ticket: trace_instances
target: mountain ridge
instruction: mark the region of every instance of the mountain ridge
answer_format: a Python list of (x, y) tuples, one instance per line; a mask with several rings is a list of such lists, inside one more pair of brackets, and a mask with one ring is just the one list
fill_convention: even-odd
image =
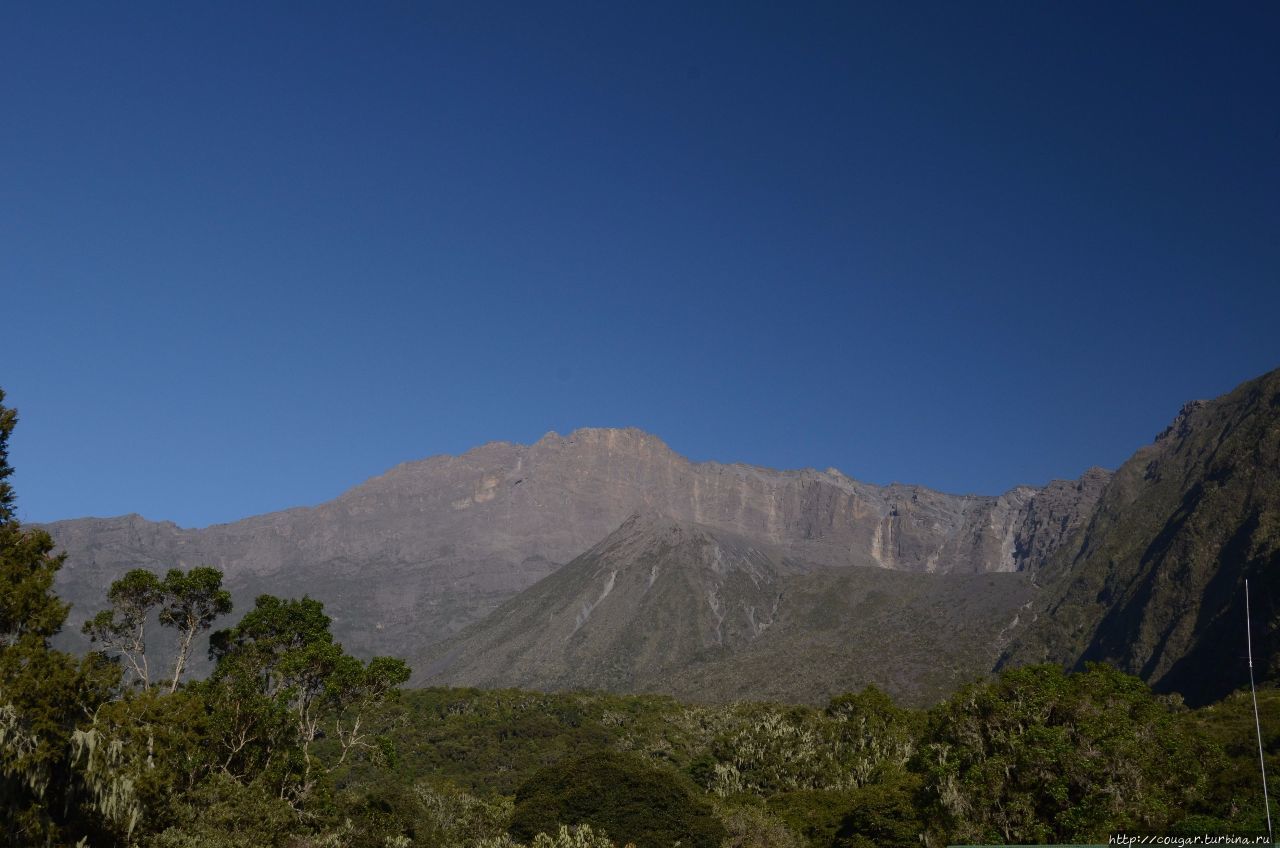
[(307, 594), (325, 602), (338, 637), (356, 654), (385, 653), (419, 658), (419, 682), (676, 692), (690, 698), (770, 697), (813, 700), (870, 682), (917, 703), (995, 668), (1045, 660), (1075, 668), (1099, 659), (1200, 703), (1241, 683), (1234, 660), (1240, 582), (1255, 579), (1263, 676), (1280, 671), (1280, 512), (1280, 374), (1277, 369), (1211, 401), (1188, 402), (1151, 444), (1140, 448), (1114, 473), (1092, 467), (1075, 480), (1014, 488), (998, 496), (950, 495), (919, 486), (864, 484), (834, 469), (777, 470), (743, 464), (693, 463), (641, 429), (582, 428), (564, 437), (551, 432), (531, 445), (492, 441), (464, 453), (402, 463), (327, 502), (194, 530), (140, 518), (84, 519), (46, 525), (69, 558), (57, 588), (73, 604), (71, 627), (101, 606), (104, 586), (130, 567), (219, 566), (243, 606), (254, 593)]
[(1082, 532), (1047, 559), (1039, 574), (1046, 588), (1031, 612), (1031, 622), (1001, 658), (1001, 666), (1044, 660), (1078, 668), (1091, 661), (1103, 661), (1148, 680), (1157, 690), (1182, 693), (1193, 704), (1218, 699), (1247, 681), (1243, 659), (1245, 628), (1242, 581), (1252, 579), (1256, 649), (1261, 677), (1280, 675), (1280, 368), (1246, 382), (1217, 399), (1187, 402), (1154, 442), (1137, 450), (1116, 472)]
[[(130, 567), (219, 566), (239, 599), (261, 592), (296, 595), (300, 585), (327, 604), (340, 637), (356, 652), (408, 654), (460, 630), (590, 548), (635, 512), (655, 511), (780, 547), (786, 556), (832, 567), (864, 566), (923, 571), (1014, 571), (1032, 568), (1080, 522), (1105, 483), (1105, 472), (1088, 472), (1077, 481), (1016, 488), (997, 496), (943, 494), (922, 486), (866, 484), (834, 470), (775, 470), (745, 464), (695, 463), (675, 453), (661, 439), (638, 429), (581, 428), (565, 436), (549, 433), (531, 445), (492, 441), (458, 455), (439, 455), (399, 464), (320, 505), (283, 510), (204, 528), (187, 528), (137, 517), (72, 519), (44, 525), (70, 557), (57, 586), (74, 605), (69, 631), (103, 604), (104, 587)], [(1036, 524), (1043, 512), (1053, 520)]]
[[(963, 570), (835, 568), (752, 548), (769, 566), (761, 573), (775, 602), (750, 590), (725, 604), (711, 559), (700, 549), (675, 550), (661, 543), (674, 526), (715, 550), (714, 562), (731, 561), (735, 543), (717, 529), (673, 522), (653, 526), (632, 518), (605, 541), (427, 653), (420, 682), (498, 687), (664, 692), (695, 700), (776, 697), (817, 701), (830, 694), (822, 683), (853, 690), (871, 681), (905, 702), (927, 703), (967, 680), (1008, 666), (1045, 661), (1078, 669), (1093, 661), (1105, 662), (1198, 705), (1216, 700), (1246, 682), (1242, 583), (1251, 578), (1254, 591), (1254, 643), (1262, 677), (1280, 676), (1280, 376), (1277, 369), (1210, 401), (1189, 401), (1151, 444), (1141, 447), (1115, 474), (1095, 473), (1037, 490), (1023, 516), (1015, 550), (1038, 566), (1011, 576), (1030, 579), (1025, 586), (997, 585), (999, 569), (979, 575), (986, 585), (963, 585)], [(677, 603), (653, 607), (633, 570), (649, 561), (683, 573), (688, 586)], [(709, 642), (705, 623), (709, 614), (720, 620), (722, 608), (750, 611), (750, 639)], [(681, 634), (657, 664), (642, 647), (675, 633)], [(866, 602), (891, 583), (888, 616)], [(931, 582), (923, 595), (907, 584), (914, 576)], [(767, 627), (755, 628), (756, 609), (768, 608)], [(649, 528), (647, 547), (633, 542), (637, 528)], [(1096, 492), (1087, 511), (1078, 509), (1083, 491)], [(595, 584), (608, 572), (605, 592)]]

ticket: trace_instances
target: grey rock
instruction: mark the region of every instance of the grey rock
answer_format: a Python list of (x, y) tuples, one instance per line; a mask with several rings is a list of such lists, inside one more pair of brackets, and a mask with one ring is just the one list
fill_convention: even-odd
[(69, 559), (58, 579), (58, 591), (73, 603), (69, 633), (102, 605), (106, 586), (130, 568), (212, 565), (222, 569), (242, 611), (256, 594), (309, 595), (325, 602), (339, 638), (358, 654), (388, 653), (407, 656), (460, 630), (592, 547), (635, 513), (653, 513), (741, 538), (779, 558), (828, 567), (870, 566), (903, 571), (977, 574), (1033, 570), (1074, 532), (1095, 502), (1107, 472), (1090, 471), (1080, 481), (1014, 489), (1000, 496), (951, 495), (908, 485), (873, 486), (832, 470), (779, 471), (739, 464), (693, 463), (673, 452), (660, 439), (636, 429), (580, 429), (565, 437), (550, 433), (531, 446), (493, 442), (456, 456), (439, 456), (403, 464), (317, 507), (292, 509), (196, 530), (130, 516), (59, 521), (46, 526)]
[(778, 549), (726, 531), (652, 515), (634, 516), (592, 549), (453, 637), (428, 649), (413, 661), (418, 684), (565, 690), (580, 689), (671, 694), (693, 702), (762, 699), (823, 703), (835, 694), (877, 684), (903, 703), (926, 704), (987, 672), (998, 655), (1001, 634), (1032, 595), (1028, 574), (930, 574), (875, 568), (833, 568), (789, 559)]

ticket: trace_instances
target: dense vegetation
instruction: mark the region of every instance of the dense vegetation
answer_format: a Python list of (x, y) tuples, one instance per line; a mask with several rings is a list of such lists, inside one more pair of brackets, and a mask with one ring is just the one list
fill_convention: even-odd
[[(682, 780), (694, 802), (710, 803), (733, 845), (891, 846), (967, 842), (1103, 841), (1113, 832), (1257, 832), (1264, 829), (1251, 710), (1246, 694), (1200, 710), (1188, 710), (1175, 699), (1155, 695), (1139, 680), (1100, 665), (1072, 675), (1052, 666), (1033, 666), (966, 688), (927, 711), (901, 709), (875, 689), (836, 698), (824, 709), (779, 704), (691, 705), (656, 696), (435, 689), (412, 691), (378, 709), (373, 724), (396, 756), (379, 766), (364, 760), (336, 775), (344, 792), (385, 800), (403, 786), (443, 788), (493, 804), (547, 788), (547, 766), (620, 751)], [(1263, 727), (1280, 729), (1280, 691), (1262, 690)], [(1280, 765), (1280, 733), (1271, 733), (1267, 745), (1269, 766)], [(386, 822), (408, 816), (388, 808)], [(605, 829), (620, 840), (638, 837)]]
[[(1195, 711), (1102, 664), (1069, 675), (1056, 666), (1028, 666), (967, 687), (928, 710), (903, 709), (875, 688), (834, 698), (825, 708), (775, 704), (689, 705), (665, 697), (436, 689), (400, 692), (409, 670), (396, 658), (355, 659), (334, 641), (324, 607), (314, 600), (261, 596), (235, 626), (214, 630), (232, 603), (213, 568), (127, 573), (105, 592), (111, 607), (85, 624), (99, 651), (78, 658), (50, 647), (68, 612), (51, 590), (60, 561), (47, 534), (17, 522), (6, 449), (16, 416), (0, 405), (0, 832), (9, 846), (70, 846), (407, 848), (414, 845), (464, 848), (658, 846), (901, 846), (955, 842), (1104, 841), (1114, 831), (1175, 832), (1261, 830), (1251, 703), (1239, 694)], [(198, 636), (208, 630), (213, 671), (205, 680), (189, 680), (186, 668)], [(1263, 727), (1280, 729), (1280, 691), (1262, 692)], [(1280, 734), (1269, 734), (1268, 765), (1277, 766)]]

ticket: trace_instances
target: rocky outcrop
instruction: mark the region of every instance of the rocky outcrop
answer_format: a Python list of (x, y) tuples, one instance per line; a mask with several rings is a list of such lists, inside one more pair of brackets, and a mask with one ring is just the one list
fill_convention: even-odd
[(1112, 472), (1093, 466), (1076, 481), (1054, 481), (1025, 501), (1022, 508), (1012, 523), (1014, 529), (1011, 556), (1017, 570), (1029, 570), (1045, 563), (1048, 559), (1081, 531), (1105, 488), (1112, 478)]

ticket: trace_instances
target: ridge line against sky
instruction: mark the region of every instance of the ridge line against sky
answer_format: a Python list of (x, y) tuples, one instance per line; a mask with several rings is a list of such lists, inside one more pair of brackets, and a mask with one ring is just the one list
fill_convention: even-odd
[(597, 423), (640, 427), (692, 460), (741, 461), (772, 468), (836, 467), (858, 480), (988, 494), (1117, 465), (1162, 429), (1187, 399), (1214, 397), (1280, 364), (1274, 315), (1280, 314), (1280, 5), (1031, 8), (1023, 4), (816, 4), (802, 8), (660, 3), (629, 9), (569, 5), (257, 4), (251, 9), (72, 3), (13, 6), (0, 26), (0, 159), (20, 165), (0, 172), (0, 316), (7, 350), (0, 381), (22, 418), (11, 445), (21, 518), (33, 521), (134, 512), (195, 527), (326, 500), (402, 461)]

